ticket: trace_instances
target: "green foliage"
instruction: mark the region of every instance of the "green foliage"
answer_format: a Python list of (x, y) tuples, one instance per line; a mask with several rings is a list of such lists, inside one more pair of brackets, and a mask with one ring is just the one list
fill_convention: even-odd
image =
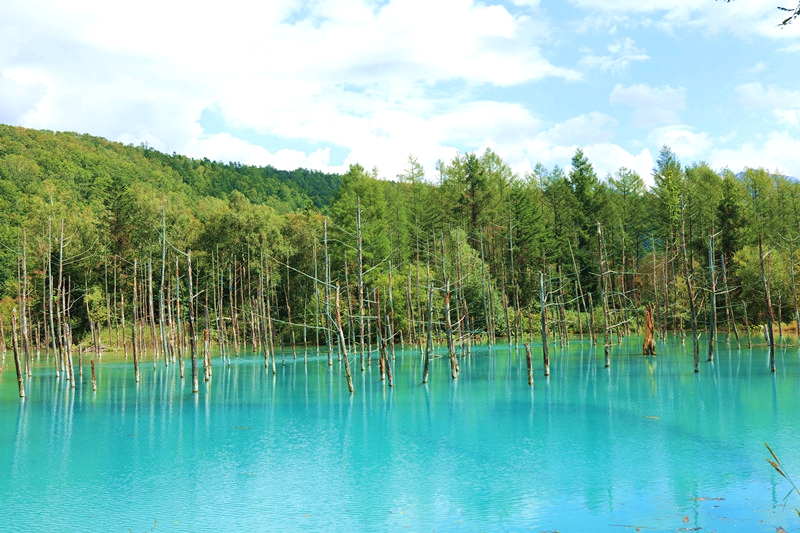
[(389, 259), (391, 246), (389, 238), (387, 212), (388, 209), (385, 190), (389, 183), (377, 179), (377, 173), (367, 174), (363, 167), (357, 164), (350, 166), (349, 171), (342, 176), (342, 184), (331, 206), (330, 213), (336, 227), (335, 235), (340, 258), (345, 247), (352, 250), (351, 258), (356, 258), (357, 236), (357, 216), (360, 204), (360, 210), (364, 266), (369, 267)]
[(745, 229), (745, 218), (743, 201), (744, 197), (744, 188), (742, 183), (729, 171), (723, 174), (721, 193), (721, 197), (717, 213), (717, 224), (720, 234), (718, 241), (718, 250), (726, 257), (726, 261), (730, 261), (735, 253), (741, 248)]
[(683, 168), (672, 150), (663, 146), (654, 172), (655, 186), (649, 191), (637, 173), (624, 167), (602, 181), (581, 149), (575, 151), (570, 171), (538, 165), (533, 172), (520, 178), (495, 151), (461, 154), (437, 166), (438, 181), (431, 184), (418, 160), (410, 156), (402, 173), (393, 182), (353, 164), (342, 177), (301, 169), (292, 172), (162, 154), (145, 146), (126, 146), (90, 136), (0, 127), (0, 297), (17, 298), (23, 229), (26, 233), (30, 308), (41, 316), (48, 272), (57, 273), (62, 245), (65, 283), (71, 283), (76, 339), (88, 324), (86, 312), (97, 322), (107, 315), (106, 302), (114, 277), (130, 317), (133, 261), (152, 264), (156, 287), (160, 286), (162, 246), (166, 245), (166, 270), (174, 285), (176, 257), (182, 286), (174, 289), (185, 299), (185, 252), (191, 249), (197, 290), (227, 317), (233, 308), (242, 314), (242, 328), (256, 329), (258, 283), (265, 278), (276, 329), (291, 339), (288, 317), (290, 310), (295, 334), (303, 334), (297, 323), (329, 325), (317, 297), (324, 297), (322, 227), (327, 219), (332, 278), (357, 308), (357, 216), (360, 208), (365, 299), (380, 289), (383, 305), (388, 306), (389, 269), (392, 264), (393, 308), (397, 329), (408, 333), (425, 319), (428, 272), (435, 287), (436, 322), (443, 316), (445, 278), (450, 282), (455, 316), (465, 299), (472, 329), (486, 331), (491, 310), (498, 332), (505, 331), (505, 301), (513, 319), (518, 302), (522, 318), (538, 312), (538, 274), (562, 275), (566, 313), (574, 322), (579, 308), (579, 287), (595, 295), (595, 310), (599, 313), (597, 223), (602, 225), (605, 261), (611, 274), (612, 307), (657, 301), (678, 319), (687, 317), (688, 302), (676, 246), (680, 235), (680, 208), (683, 201), (691, 268), (698, 289), (707, 286), (707, 237), (714, 234), (717, 254), (724, 255), (734, 304), (744, 299), (755, 322), (764, 308), (755, 243), (763, 235), (773, 300), (781, 303), (785, 317), (793, 314), (789, 253), (800, 251), (800, 183), (753, 168), (738, 177), (730, 172), (719, 174), (702, 162)]
[(655, 199), (655, 211), (660, 237), (674, 239), (679, 229), (680, 223), (680, 204), (684, 183), (684, 176), (680, 163), (675, 155), (669, 147), (665, 145), (661, 149), (656, 165), (653, 171), (655, 185), (654, 189)]

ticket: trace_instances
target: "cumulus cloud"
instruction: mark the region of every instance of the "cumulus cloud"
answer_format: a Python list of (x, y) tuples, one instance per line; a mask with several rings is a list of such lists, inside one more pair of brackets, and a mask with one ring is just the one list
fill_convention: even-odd
[(567, 120), (551, 127), (539, 135), (540, 139), (552, 145), (564, 145), (569, 144), (582, 145), (606, 142), (613, 138), (613, 128), (618, 123), (613, 117), (597, 112), (590, 112)]
[(800, 126), (800, 91), (787, 89), (772, 85), (765, 87), (760, 83), (752, 83), (742, 84), (736, 87), (736, 91), (743, 106), (751, 108), (771, 108), (774, 117), (784, 125), (796, 127)]
[(34, 110), (36, 106), (42, 99), (46, 91), (44, 84), (40, 83), (20, 83), (12, 79), (0, 74), (0, 123), (16, 124), (23, 121), (25, 116), (30, 112)]
[(647, 148), (639, 148), (637, 152), (632, 152), (620, 145), (613, 142), (614, 130), (617, 124), (614, 118), (599, 112), (591, 112), (566, 119), (562, 122), (553, 124), (539, 124), (540, 129), (520, 139), (516, 143), (499, 146), (489, 146), (508, 162), (514, 171), (521, 175), (532, 170), (537, 162), (551, 168), (556, 165), (567, 168), (576, 150), (580, 147), (588, 157), (598, 175), (602, 178), (615, 172), (622, 166), (635, 170), (648, 182), (653, 163), (652, 152)]
[(800, 27), (777, 28), (778, 23), (782, 20), (781, 13), (775, 9), (775, 2), (771, 0), (758, 0), (730, 2), (698, 2), (694, 0), (673, 0), (667, 3), (660, 0), (618, 0), (611, 2), (604, 0), (570, 0), (572, 4), (584, 14), (586, 27), (596, 27), (602, 25), (609, 27), (623, 25), (627, 27), (654, 27), (673, 35), (678, 29), (688, 27), (700, 28), (707, 33), (714, 34), (724, 32), (732, 34), (738, 38), (748, 38), (754, 35), (787, 42), (800, 36)]
[(188, 147), (188, 152), (217, 161), (247, 161), (255, 165), (265, 166), (270, 165), (280, 168), (310, 168), (317, 169), (330, 167), (330, 148), (322, 148), (309, 153), (288, 149), (282, 149), (272, 153), (260, 146), (254, 145), (232, 136), (228, 133), (221, 133), (207, 136), (199, 135)]
[[(639, 83), (615, 86), (609, 99), (617, 111), (631, 111), (631, 125), (649, 131), (648, 144), (616, 141), (626, 122), (579, 94), (577, 98), (537, 97), (540, 90), (553, 91), (589, 76), (593, 87), (609, 74), (618, 74), (651, 55), (622, 33), (633, 25), (713, 27), (711, 12), (738, 28), (762, 6), (759, 2), (707, 3), (679, 0), (667, 4), (646, 0), (574, 0), (575, 12), (594, 18), (621, 36), (605, 48), (596, 42), (577, 64), (583, 73), (562, 62), (565, 42), (577, 52), (574, 28), (567, 19), (553, 25), (539, 0), (513, 0), (505, 4), (472, 0), (409, 0), (269, 1), (231, 0), (227, 2), (142, 0), (136, 7), (92, 0), (69, 4), (52, 0), (11, 0), (0, 3), (0, 121), (41, 128), (74, 130), (199, 157), (291, 168), (302, 166), (339, 172), (355, 161), (390, 178), (403, 170), (408, 154), (415, 155), (431, 175), (438, 160), (449, 160), (457, 151), (494, 149), (516, 169), (529, 169), (536, 163), (567, 165), (577, 146), (582, 146), (602, 175), (624, 165), (649, 177), (653, 151), (666, 142), (683, 158), (699, 157), (710, 148), (709, 134), (682, 124), (687, 88)], [(762, 107), (773, 96), (794, 96), (791, 90), (759, 86), (741, 88), (738, 96)], [(205, 132), (199, 123), (204, 110), (214, 109), (231, 133)], [(798, 107), (792, 104), (770, 106), (775, 117), (789, 127), (798, 127)], [(286, 149), (259, 146), (259, 136), (285, 142)], [(790, 47), (797, 29), (791, 28), (780, 36)]]
[(711, 146), (711, 140), (709, 136), (706, 132), (697, 132), (690, 126), (678, 124), (655, 129), (651, 131), (647, 138), (650, 145), (658, 147), (665, 145), (669, 146), (679, 159), (685, 163), (693, 162), (701, 158)]
[(772, 132), (766, 138), (744, 143), (738, 146), (711, 150), (710, 163), (717, 168), (727, 167), (733, 169), (743, 169), (747, 167), (755, 168), (762, 167), (768, 170), (800, 178), (800, 163), (795, 155), (800, 152), (800, 139), (785, 132)]
[(596, 55), (590, 52), (585, 55), (579, 62), (580, 65), (591, 68), (598, 68), (602, 71), (610, 71), (616, 73), (623, 71), (634, 61), (642, 61), (650, 59), (645, 50), (637, 47), (632, 38), (626, 38), (621, 41), (616, 41), (608, 46), (609, 55)]
[(635, 171), (640, 175), (647, 186), (652, 186), (654, 182), (652, 175), (652, 169), (654, 165), (654, 159), (651, 151), (647, 148), (641, 149), (638, 154), (632, 153), (616, 144), (608, 143), (602, 143), (583, 147), (585, 153), (592, 163), (598, 176), (603, 177), (614, 174), (621, 166)]
[[(67, 5), (53, 0), (27, 0), (6, 2), (0, 8), (0, 72), (15, 68), (26, 73), (35, 100), (21, 101), (16, 87), (0, 80), (5, 121), (35, 127), (84, 131), (125, 142), (147, 142), (157, 149), (195, 155), (206, 147), (221, 159), (276, 164), (278, 153), (256, 150), (247, 139), (206, 138), (197, 123), (204, 109), (215, 108), (227, 124), (246, 130), (287, 140), (298, 139), (315, 146), (336, 145), (350, 149), (347, 161), (380, 166), (386, 175), (395, 175), (411, 152), (432, 160), (454, 153), (454, 145), (473, 147), (511, 142), (536, 127), (536, 121), (522, 105), (473, 100), (471, 92), (475, 87), (512, 87), (548, 78), (580, 80), (580, 72), (550, 62), (540, 50), (549, 30), (543, 18), (532, 16), (539, 2), (527, 0), (516, 2), (529, 8), (513, 15), (504, 5), (455, 0), (431, 3), (420, 0), (392, 0), (377, 6), (369, 0), (323, 1), (301, 5), (289, 0), (257, 3), (235, 0), (226, 3), (142, 0), (136, 8), (94, 0)], [(297, 156), (306, 162), (330, 162), (314, 151)], [(11, 116), (9, 110), (29, 110)]]
[(640, 128), (652, 128), (680, 122), (677, 112), (685, 108), (686, 91), (683, 87), (673, 88), (671, 86), (653, 87), (643, 84), (635, 84), (627, 87), (617, 83), (612, 91), (609, 100), (612, 105), (623, 104), (634, 108), (634, 114), (632, 120), (632, 126)]

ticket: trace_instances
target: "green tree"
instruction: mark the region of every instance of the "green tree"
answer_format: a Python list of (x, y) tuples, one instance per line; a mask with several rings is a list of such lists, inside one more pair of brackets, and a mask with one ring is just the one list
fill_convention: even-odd
[[(357, 205), (360, 201), (364, 263), (365, 268), (381, 262), (389, 258), (391, 249), (388, 233), (387, 204), (384, 188), (387, 183), (379, 181), (375, 172), (368, 174), (361, 165), (355, 164), (342, 176), (342, 184), (333, 201), (330, 211), (331, 217), (338, 229), (336, 236), (339, 242), (337, 260), (342, 261), (344, 247), (355, 250), (357, 226)], [(355, 257), (354, 250), (349, 257)]]
[(680, 163), (676, 156), (668, 146), (664, 145), (661, 149), (653, 174), (654, 179), (655, 211), (659, 227), (660, 236), (674, 243), (680, 226), (680, 207), (684, 176)]
[(732, 261), (734, 256), (741, 248), (743, 244), (743, 235), (746, 225), (744, 202), (744, 187), (732, 172), (727, 171), (723, 173), (721, 185), (721, 196), (717, 211), (717, 226), (719, 233), (717, 248), (724, 256), (728, 262)]

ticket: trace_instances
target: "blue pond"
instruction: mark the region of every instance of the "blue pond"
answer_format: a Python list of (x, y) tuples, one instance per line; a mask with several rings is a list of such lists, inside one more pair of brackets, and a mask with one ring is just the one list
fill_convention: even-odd
[(792, 486), (766, 462), (768, 441), (791, 475), (800, 477), (800, 354), (797, 347), (778, 347), (776, 374), (770, 373), (765, 347), (741, 348), (718, 341), (716, 359), (694, 374), (690, 347), (672, 339), (658, 345), (658, 357), (642, 357), (640, 338), (613, 347), (611, 369), (603, 368), (603, 355), (583, 340), (552, 349), (550, 378), (543, 377), (540, 345), (533, 345), (535, 385), (529, 388), (524, 349), (475, 347), (461, 362), (461, 376), (453, 382), (445, 357), (434, 360), (428, 385), (421, 385), (422, 365), (418, 350), (396, 355), (393, 388), (380, 381), (376, 359), (364, 374), (354, 365), (355, 394), (349, 395), (340, 362), (331, 367), (310, 348), (308, 358), (278, 360), (276, 376), (265, 370), (261, 356), (247, 354), (228, 363), (215, 358), (213, 379), (193, 396), (189, 374), (183, 381), (176, 366), (143, 362), (140, 384), (134, 383), (132, 363), (107, 355), (97, 365), (98, 389), (92, 392), (88, 358), (74, 390), (41, 357), (26, 384), (27, 399), (19, 401), (12, 355), (5, 356), (0, 382), (0, 496), (5, 512), (0, 531), (286, 531), (290, 530), (377, 531), (698, 531), (769, 531), (798, 529), (799, 494), (787, 495)]

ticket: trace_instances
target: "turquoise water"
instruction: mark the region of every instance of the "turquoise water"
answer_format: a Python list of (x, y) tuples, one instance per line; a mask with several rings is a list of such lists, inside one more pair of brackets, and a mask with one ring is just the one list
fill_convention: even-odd
[(687, 531), (771, 531), (800, 528), (800, 495), (784, 498), (792, 487), (765, 462), (768, 441), (790, 473), (800, 480), (800, 353), (796, 347), (777, 349), (777, 373), (770, 374), (765, 348), (733, 349), (719, 341), (715, 363), (702, 362), (700, 374), (694, 375), (689, 345), (659, 343), (659, 357), (642, 357), (640, 338), (614, 347), (611, 370), (603, 369), (603, 355), (580, 341), (552, 353), (550, 379), (543, 377), (539, 346), (534, 346), (535, 386), (528, 387), (524, 350), (474, 348), (472, 356), (462, 360), (459, 380), (451, 381), (447, 359), (435, 359), (428, 386), (421, 386), (421, 357), (416, 353), (396, 357), (393, 389), (380, 381), (376, 362), (363, 374), (354, 366), (355, 395), (350, 396), (338, 362), (331, 370), (324, 358), (278, 360), (277, 375), (266, 373), (260, 356), (235, 358), (230, 366), (215, 358), (213, 379), (192, 396), (190, 379), (181, 380), (175, 366), (143, 364), (140, 384), (134, 384), (132, 363), (105, 360), (97, 365), (98, 391), (92, 393), (88, 360), (75, 390), (42, 361), (26, 384), (27, 399), (19, 401), (12, 356), (6, 356), (0, 381), (0, 496), (5, 512), (0, 531), (215, 531), (224, 530), (447, 531)]

